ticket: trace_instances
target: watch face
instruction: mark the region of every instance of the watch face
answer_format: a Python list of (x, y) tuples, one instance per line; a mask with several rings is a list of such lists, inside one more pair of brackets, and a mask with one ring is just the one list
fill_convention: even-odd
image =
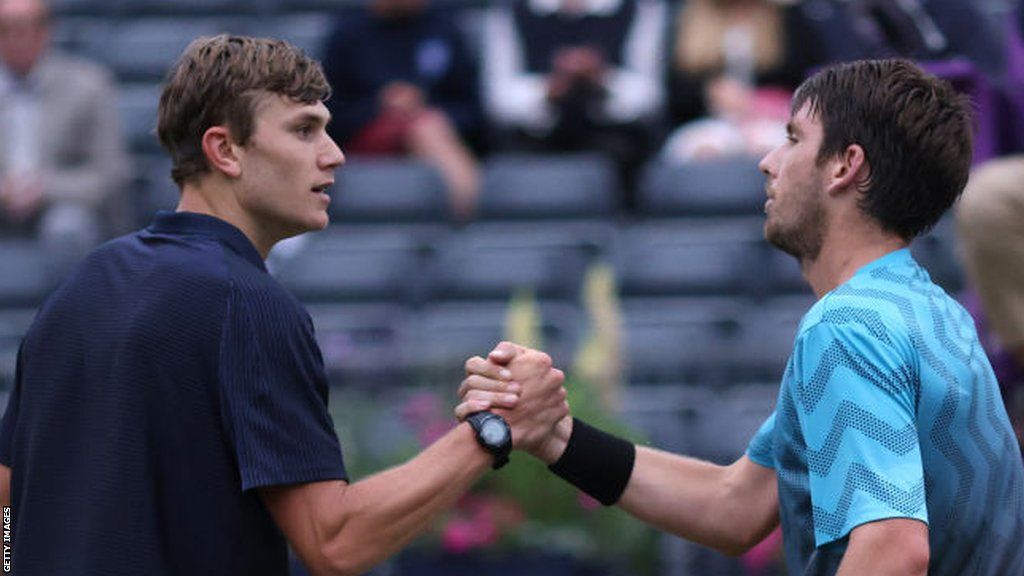
[(480, 433), (481, 438), (488, 444), (496, 446), (505, 442), (507, 435), (507, 429), (500, 421), (494, 420), (488, 420), (483, 423)]

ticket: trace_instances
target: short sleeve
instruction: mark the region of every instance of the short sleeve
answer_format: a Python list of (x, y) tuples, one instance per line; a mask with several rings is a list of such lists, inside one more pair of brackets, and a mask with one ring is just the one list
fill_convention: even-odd
[(760, 427), (750, 442), (746, 451), (746, 454), (750, 460), (762, 466), (775, 469), (775, 463), (773, 449), (773, 442), (775, 426), (775, 413), (774, 410)]
[(15, 382), (8, 398), (6, 407), (2, 422), (0, 422), (0, 463), (10, 468), (13, 460), (13, 445), (14, 431), (18, 416), (18, 409), (20, 401), (21, 379), (21, 350), (20, 347), (17, 356)]
[(801, 334), (794, 349), (794, 391), (799, 423), (807, 446), (806, 453), (816, 545), (821, 546), (845, 537), (856, 527), (868, 522), (890, 518), (912, 518), (927, 522), (923, 469), (916, 425), (916, 381), (910, 362), (899, 353), (882, 323), (867, 324), (855, 319), (861, 316), (839, 312)]
[(234, 286), (230, 297), (219, 357), (220, 391), (225, 432), (237, 457), (243, 490), (266, 486), (347, 478), (340, 447), (327, 406), (327, 384), (321, 356), (315, 340), (311, 321), (300, 305), (279, 290)]

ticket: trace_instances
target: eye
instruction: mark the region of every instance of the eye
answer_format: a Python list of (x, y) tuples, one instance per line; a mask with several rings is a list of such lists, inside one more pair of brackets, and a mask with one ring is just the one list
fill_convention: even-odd
[(313, 129), (311, 125), (307, 124), (303, 124), (298, 126), (295, 130), (298, 135), (303, 138), (307, 138), (312, 135)]
[(792, 134), (787, 134), (786, 139), (790, 144), (796, 144), (797, 142), (797, 138)]

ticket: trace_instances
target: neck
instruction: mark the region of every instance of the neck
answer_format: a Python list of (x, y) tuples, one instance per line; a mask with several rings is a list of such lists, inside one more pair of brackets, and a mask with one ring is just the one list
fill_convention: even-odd
[(198, 213), (213, 216), (234, 225), (250, 240), (263, 259), (266, 259), (270, 251), (279, 239), (262, 228), (242, 209), (227, 183), (215, 181), (214, 176), (209, 176), (197, 184), (187, 183), (183, 186), (181, 196), (176, 211)]
[(817, 297), (820, 298), (851, 278), (859, 269), (873, 261), (895, 251), (906, 247), (908, 243), (898, 236), (883, 230), (875, 224), (862, 221), (853, 225), (841, 226), (834, 226), (827, 235), (817, 258), (813, 260), (801, 259), (801, 266), (804, 275)]

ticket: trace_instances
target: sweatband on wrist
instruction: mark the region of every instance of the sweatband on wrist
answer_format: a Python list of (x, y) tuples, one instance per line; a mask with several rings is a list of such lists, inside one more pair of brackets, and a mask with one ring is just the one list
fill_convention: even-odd
[(575, 486), (608, 507), (619, 500), (627, 485), (633, 470), (636, 452), (634, 444), (590, 426), (578, 419), (574, 418), (572, 431), (565, 450), (560, 458), (549, 466), (549, 470)]

